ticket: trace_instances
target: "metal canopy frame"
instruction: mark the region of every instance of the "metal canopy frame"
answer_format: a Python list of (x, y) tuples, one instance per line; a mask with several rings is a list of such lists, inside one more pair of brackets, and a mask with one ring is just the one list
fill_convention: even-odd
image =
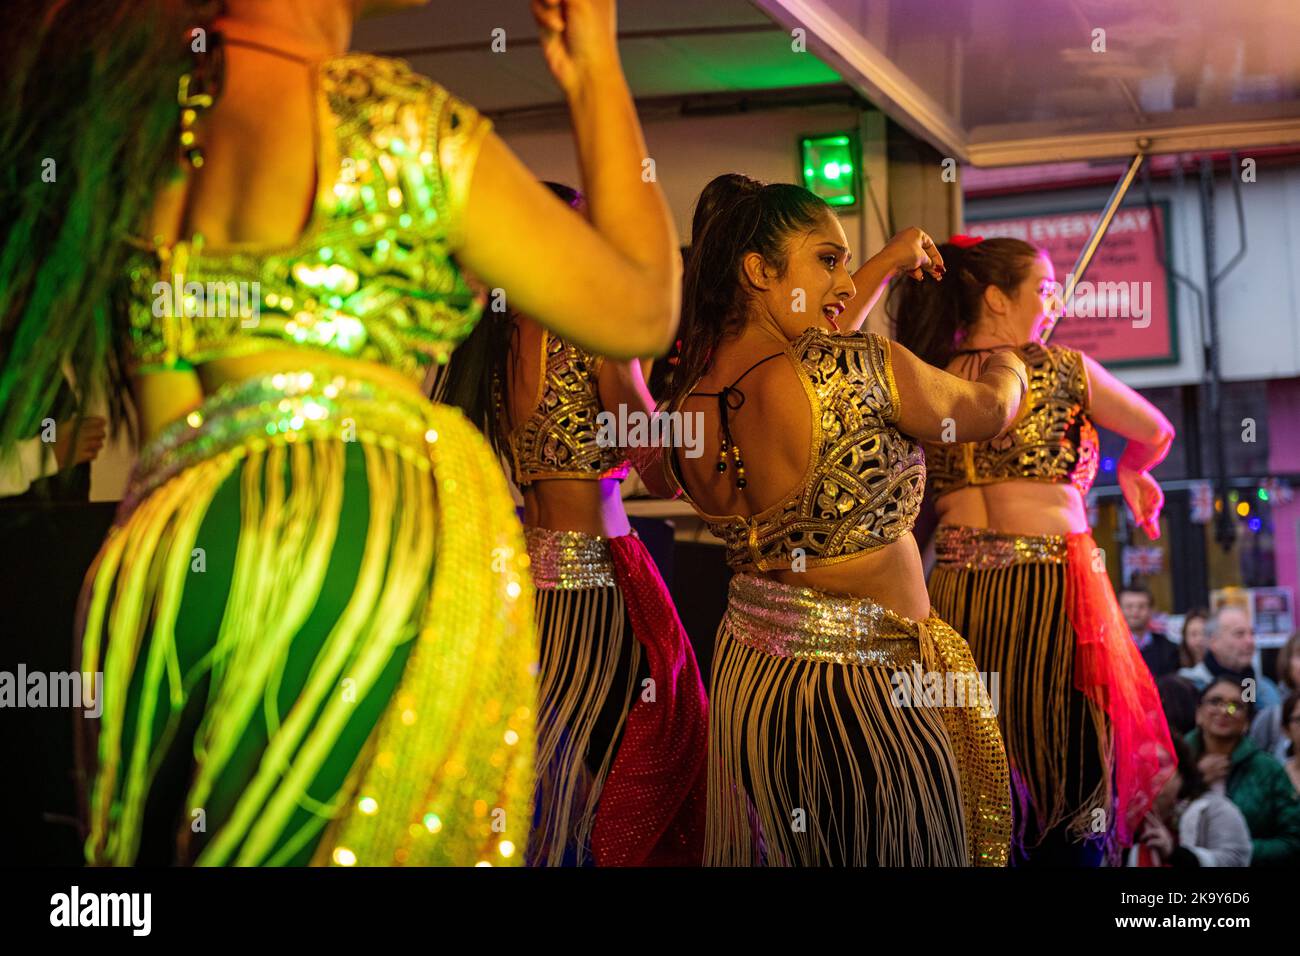
[(1146, 155), (1231, 150), (1300, 144), (1300, 117), (1293, 117), (1145, 127), (1141, 129), (1045, 135), (975, 142), (960, 121), (910, 78), (908, 74), (821, 0), (751, 0), (784, 29), (804, 28), (810, 48), (848, 83), (907, 131), (931, 144), (944, 155), (980, 167), (1010, 166), (1129, 157), (1140, 151)]

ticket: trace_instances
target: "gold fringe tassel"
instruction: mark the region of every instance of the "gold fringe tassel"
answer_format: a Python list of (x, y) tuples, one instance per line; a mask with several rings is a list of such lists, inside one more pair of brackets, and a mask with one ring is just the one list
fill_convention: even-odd
[(1006, 865), (1008, 821), (1005, 761), (992, 724), (972, 738), (964, 722), (981, 717), (946, 713), (957, 708), (897, 707), (893, 701), (895, 667), (850, 665), (777, 657), (733, 641), (723, 620), (712, 684), (706, 866), (778, 865), (925, 866)]
[[(1013, 774), (1016, 805), (1014, 840), (1018, 846), (1035, 847), (1044, 833), (1066, 822), (1075, 838), (1098, 837), (1097, 821), (1109, 821), (1111, 801), (1111, 744), (1104, 712), (1089, 700), (1084, 701), (1085, 715), (1094, 732), (1103, 777), (1085, 794), (1067, 794), (1067, 778), (1082, 779), (1085, 725), (1070, 726), (1071, 695), (1079, 695), (1073, 684), (1075, 637), (1066, 609), (1064, 564), (1043, 562), (1022, 562), (999, 568), (974, 571), (937, 566), (927, 582), (934, 610), (964, 636), (981, 671), (1000, 674), (999, 722)], [(1068, 761), (1072, 748), (1079, 761), (1072, 767)], [(1044, 608), (1060, 608), (1056, 616), (1044, 612)]]
[[(590, 841), (598, 802), (615, 753), (618, 737), (632, 705), (636, 677), (642, 650), (625, 628), (626, 615), (621, 591), (616, 588), (538, 588), (536, 601), (542, 657), (537, 752), (537, 791), (536, 826), (530, 837), (528, 857), (531, 866), (584, 865), (590, 858)], [(624, 702), (613, 737), (608, 742), (595, 775), (590, 772), (586, 759), (597, 720), (611, 695), (617, 693)], [(632, 641), (632, 657), (625, 687), (615, 687), (620, 655), (626, 641)]]
[[(336, 541), (344, 484), (347, 442), (334, 438), (246, 443), (192, 464), (144, 497), (126, 521), (111, 532), (87, 578), (82, 670), (105, 672), (97, 773), (91, 789), (89, 860), (125, 866), (135, 860), (149, 787), (196, 681), (210, 669), (209, 700), (195, 742), (196, 771), (186, 806), (203, 808), (254, 717), (262, 716), (270, 733), (266, 751), (227, 819), (209, 822), (209, 837), (198, 864), (266, 865), (282, 862), (320, 833), (330, 818), (343, 815), (315, 861), (350, 864), (517, 863), (527, 832), (532, 779), (534, 682), (529, 672), (537, 658), (526, 554), (503, 477), (480, 437), (454, 409), (427, 407), (429, 447), (416, 449), (385, 438), (362, 441), (369, 486), (369, 523), (362, 561), (350, 600), (318, 650), (305, 687), (284, 714), (276, 707), (290, 643), (317, 604)], [(239, 469), (241, 486), (240, 532), (229, 596), (212, 652), (185, 674), (178, 661), (175, 630), (198, 530), (219, 487)], [(365, 697), (400, 644), (416, 641), (397, 690), (344, 790), (322, 805), (307, 793), (358, 702)], [(297, 834), (286, 830), (297, 808), (311, 810), (313, 821)], [(128, 752), (122, 737), (130, 700), (136, 732)], [(164, 709), (167, 729), (156, 739), (149, 732)], [(291, 465), (292, 488), (284, 488), (285, 458)]]

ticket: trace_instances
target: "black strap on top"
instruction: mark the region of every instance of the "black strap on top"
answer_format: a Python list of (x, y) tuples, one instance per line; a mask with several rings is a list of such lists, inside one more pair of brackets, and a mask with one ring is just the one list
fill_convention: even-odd
[(735, 463), (737, 476), (736, 486), (743, 490), (747, 484), (741, 452), (732, 437), (729, 424), (729, 412), (738, 411), (744, 404), (745, 395), (737, 385), (754, 369), (775, 358), (785, 355), (785, 352), (778, 352), (768, 356), (753, 364), (729, 385), (717, 392), (707, 393), (695, 392), (692, 397), (716, 397), (718, 401), (722, 441), (717, 468), (718, 472), (724, 472), (728, 469), (726, 459), (729, 448)]

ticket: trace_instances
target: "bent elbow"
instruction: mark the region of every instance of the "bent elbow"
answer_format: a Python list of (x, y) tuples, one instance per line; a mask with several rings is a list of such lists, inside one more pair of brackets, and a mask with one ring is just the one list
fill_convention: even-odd
[(631, 310), (628, 319), (627, 335), (620, 358), (660, 357), (666, 354), (673, 344), (677, 332), (680, 312), (680, 297), (674, 284), (667, 283), (648, 289), (636, 299), (637, 307)]

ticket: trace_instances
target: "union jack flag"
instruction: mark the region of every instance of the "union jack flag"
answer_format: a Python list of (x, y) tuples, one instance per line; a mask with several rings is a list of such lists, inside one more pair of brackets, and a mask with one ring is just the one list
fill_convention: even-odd
[(1163, 552), (1159, 547), (1139, 546), (1128, 546), (1123, 549), (1122, 556), (1123, 573), (1125, 580), (1130, 580), (1135, 576), (1147, 576), (1161, 573), (1163, 569)]
[(1190, 490), (1190, 521), (1199, 524), (1205, 524), (1212, 520), (1214, 498), (1212, 488), (1209, 482), (1199, 481), (1193, 484)]

